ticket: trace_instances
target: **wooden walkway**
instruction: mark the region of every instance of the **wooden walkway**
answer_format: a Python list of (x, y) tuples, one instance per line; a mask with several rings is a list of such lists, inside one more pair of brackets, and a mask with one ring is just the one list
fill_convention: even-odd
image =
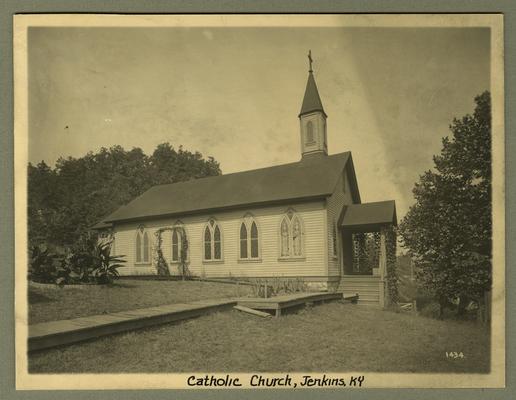
[(334, 300), (343, 300), (343, 292), (335, 292), (331, 293), (327, 292), (313, 292), (311, 293), (298, 293), (267, 298), (246, 298), (238, 299), (238, 305), (254, 309), (274, 311), (276, 316), (277, 317), (281, 316), (282, 310), (309, 303), (321, 303)]
[(28, 351), (38, 350), (81, 341), (116, 333), (177, 321), (195, 317), (217, 311), (230, 309), (237, 303), (235, 299), (220, 299), (216, 300), (200, 301), (186, 303), (181, 303), (148, 308), (104, 314), (65, 320), (47, 322), (29, 325)]
[(334, 300), (343, 299), (342, 292), (329, 293), (325, 292), (313, 292), (311, 293), (298, 293), (267, 298), (249, 298), (206, 300), (187, 303), (180, 303), (127, 311), (90, 316), (66, 320), (53, 321), (29, 325), (28, 347), (29, 351), (39, 350), (77, 342), (117, 333), (173, 322), (195, 317), (217, 311), (229, 310), (237, 305), (258, 310), (267, 310), (275, 312), (276, 317), (280, 316), (282, 310), (308, 303), (319, 303)]

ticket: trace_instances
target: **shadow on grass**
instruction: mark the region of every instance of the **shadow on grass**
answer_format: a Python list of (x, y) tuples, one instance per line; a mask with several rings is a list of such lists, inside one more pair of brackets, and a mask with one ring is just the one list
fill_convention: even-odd
[(28, 298), (29, 304), (44, 303), (57, 301), (54, 299), (39, 293), (33, 291), (29, 291)]
[(103, 285), (99, 285), (106, 288), (115, 288), (113, 289), (120, 288), (134, 288), (138, 287), (138, 286), (134, 284), (122, 283), (118, 282), (114, 282), (112, 283)]

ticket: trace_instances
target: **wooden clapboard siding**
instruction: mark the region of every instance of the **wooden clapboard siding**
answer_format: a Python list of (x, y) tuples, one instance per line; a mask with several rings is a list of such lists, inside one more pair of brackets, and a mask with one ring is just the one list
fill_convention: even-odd
[(327, 200), (327, 235), (328, 275), (331, 276), (337, 276), (341, 275), (341, 261), (343, 248), (341, 235), (337, 233), (337, 257), (334, 256), (333, 249), (333, 238), (332, 238), (334, 226), (337, 222), (344, 205), (353, 203), (350, 184), (349, 183), (348, 176), (344, 170), (340, 177), (333, 193)]
[[(135, 264), (136, 249), (135, 251), (136, 231), (137, 227), (136, 225), (129, 229), (125, 226), (115, 226), (114, 231), (116, 255), (124, 255), (126, 262), (123, 267), (118, 269), (120, 275), (156, 275), (156, 270), (151, 263), (147, 264)], [(154, 238), (153, 232), (148, 230), (149, 238), (152, 242)]]
[[(304, 258), (299, 260), (279, 261), (279, 227), (280, 221), (289, 206), (276, 206), (228, 211), (204, 215), (187, 216), (182, 218), (174, 218), (151, 220), (143, 224), (152, 240), (156, 240), (154, 234), (158, 228), (173, 226), (179, 219), (185, 228), (189, 241), (189, 270), (197, 276), (214, 277), (271, 277), (275, 276), (294, 277), (327, 277), (327, 267), (325, 263), (326, 251), (326, 209), (323, 200), (291, 205), (301, 218), (304, 226)], [(122, 275), (133, 275), (156, 274), (155, 266), (135, 264), (135, 244), (136, 230), (140, 223), (117, 224), (115, 231), (115, 238), (118, 254), (126, 254), (127, 266), (119, 269)], [(258, 225), (260, 261), (239, 261), (239, 232), (242, 219), (246, 213), (251, 213)], [(202, 260), (204, 226), (210, 217), (216, 218), (222, 231), (223, 251), (223, 261), (207, 262)], [(173, 274), (178, 274), (177, 264), (171, 263), (171, 233), (166, 231), (163, 235), (162, 250)]]

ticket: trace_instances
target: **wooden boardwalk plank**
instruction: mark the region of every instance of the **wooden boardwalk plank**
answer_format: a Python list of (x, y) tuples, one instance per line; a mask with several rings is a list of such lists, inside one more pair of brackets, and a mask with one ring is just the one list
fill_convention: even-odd
[(233, 308), (240, 311), (255, 315), (262, 317), (269, 318), (271, 317), (271, 314), (250, 308), (238, 305), (237, 305), (233, 307)]
[(184, 303), (179, 303), (113, 313), (90, 316), (67, 320), (55, 321), (29, 325), (29, 333), (28, 346), (30, 351), (48, 348), (121, 332), (177, 321), (231, 308), (236, 305), (254, 309), (273, 310), (278, 318), (284, 309), (311, 302), (321, 302), (342, 299), (344, 295), (340, 292), (331, 293), (325, 292), (310, 292), (308, 293), (297, 293), (269, 298), (249, 298), (206, 300)]
[(335, 292), (331, 293), (327, 292), (315, 292), (311, 293), (297, 293), (289, 295), (285, 295), (268, 298), (244, 298), (238, 299), (238, 304), (249, 308), (267, 310), (276, 310), (276, 316), (281, 316), (281, 310), (310, 302), (321, 302), (342, 299), (343, 295), (342, 292)]
[(30, 351), (43, 349), (90, 339), (102, 336), (190, 318), (213, 312), (232, 308), (237, 302), (233, 299), (222, 299), (211, 301), (204, 301), (169, 305), (90, 316), (67, 320), (55, 321), (29, 325), (29, 331), (28, 346)]

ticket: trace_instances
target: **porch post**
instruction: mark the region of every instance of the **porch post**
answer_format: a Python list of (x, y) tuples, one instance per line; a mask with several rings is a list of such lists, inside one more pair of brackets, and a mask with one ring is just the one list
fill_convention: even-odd
[(381, 228), (380, 235), (380, 243), (379, 266), (380, 277), (379, 284), (379, 293), (380, 307), (383, 308), (387, 305), (385, 296), (386, 292), (386, 267), (387, 263), (386, 256), (386, 245), (385, 230)]

